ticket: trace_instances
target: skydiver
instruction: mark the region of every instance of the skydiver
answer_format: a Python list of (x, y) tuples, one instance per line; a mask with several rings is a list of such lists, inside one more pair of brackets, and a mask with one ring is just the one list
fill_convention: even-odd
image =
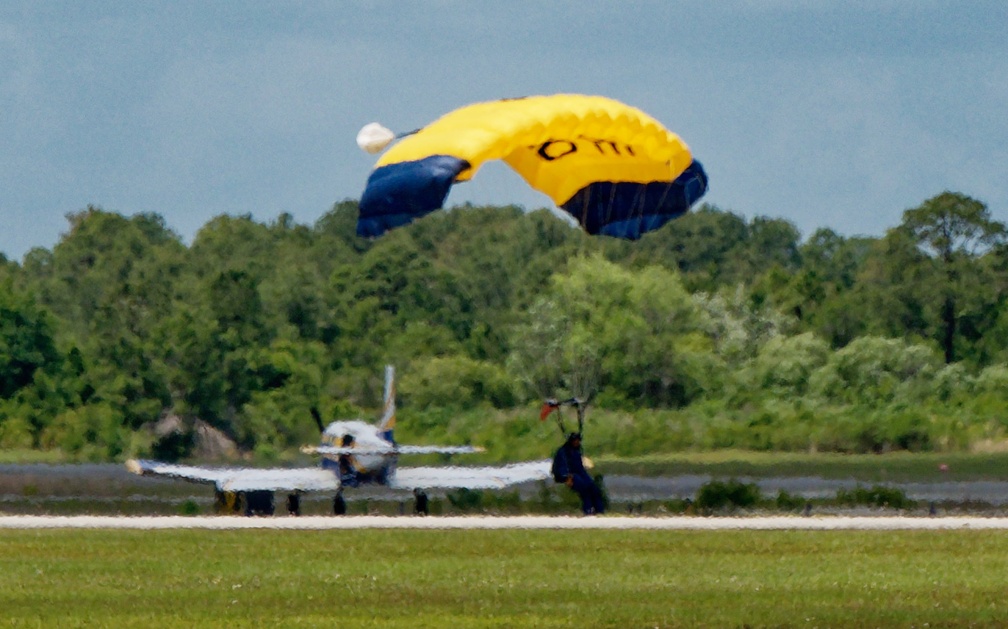
[(582, 503), (582, 510), (585, 515), (596, 515), (604, 513), (605, 509), (601, 491), (587, 471), (584, 466), (581, 450), (581, 433), (574, 432), (569, 434), (566, 441), (557, 451), (554, 457), (551, 471), (556, 482), (562, 482), (578, 494)]

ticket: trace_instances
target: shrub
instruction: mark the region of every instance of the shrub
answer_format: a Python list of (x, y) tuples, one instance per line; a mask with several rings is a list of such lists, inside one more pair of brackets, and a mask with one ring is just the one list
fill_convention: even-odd
[(192, 452), (195, 445), (195, 433), (192, 431), (174, 431), (167, 434), (153, 443), (151, 447), (151, 455), (156, 459), (168, 461), (177, 461), (188, 457)]
[(892, 413), (886, 422), (886, 439), (891, 448), (915, 452), (929, 451), (933, 449), (930, 431), (931, 427), (926, 416), (917, 409), (905, 409)]
[(806, 505), (807, 500), (799, 496), (793, 495), (783, 490), (780, 490), (776, 498), (775, 502), (778, 509), (784, 511), (796, 511), (801, 509)]
[(480, 491), (463, 488), (456, 491), (448, 492), (446, 495), (451, 505), (457, 510), (465, 512), (478, 510), (481, 509), (483, 501), (483, 493)]
[(859, 485), (852, 490), (838, 490), (836, 499), (839, 504), (849, 506), (864, 505), (882, 508), (907, 509), (916, 507), (916, 502), (908, 498), (905, 493), (899, 488), (876, 485), (870, 488), (864, 488)]
[(14, 416), (4, 417), (4, 413), (0, 409), (0, 448), (7, 449), (30, 449), (34, 444), (31, 424), (24, 417)]
[(835, 402), (862, 403), (874, 404), (892, 401), (899, 391), (914, 388), (915, 380), (923, 378), (927, 381), (940, 366), (940, 358), (931, 348), (897, 339), (874, 337), (862, 337), (855, 340), (829, 357), (827, 364), (815, 371), (810, 378), (810, 389), (818, 395)]
[(486, 402), (496, 408), (511, 408), (515, 403), (515, 384), (503, 369), (489, 362), (477, 361), (464, 356), (458, 355), (417, 360), (408, 371), (404, 371), (399, 386), (399, 392), (403, 404), (420, 408), (431, 407), (468, 409)]
[(760, 351), (753, 364), (753, 370), (759, 387), (784, 395), (804, 395), (807, 391), (812, 372), (825, 364), (829, 356), (829, 345), (810, 332), (793, 337), (778, 336), (770, 339)]
[(746, 484), (734, 479), (725, 482), (711, 481), (700, 487), (695, 504), (701, 509), (707, 511), (719, 510), (726, 508), (733, 510), (737, 508), (745, 508), (753, 506), (762, 499), (761, 493), (758, 486), (754, 483)]

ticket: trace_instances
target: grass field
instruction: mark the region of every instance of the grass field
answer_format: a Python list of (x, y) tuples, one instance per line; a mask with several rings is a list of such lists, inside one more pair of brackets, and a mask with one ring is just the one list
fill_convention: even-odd
[(442, 627), (836, 627), (887, 626), (975, 627), (1008, 625), (1005, 575), (1008, 570), (1008, 532), (972, 530), (931, 532), (687, 531), (221, 531), (0, 530), (0, 623), (15, 627), (206, 627), (321, 626)]

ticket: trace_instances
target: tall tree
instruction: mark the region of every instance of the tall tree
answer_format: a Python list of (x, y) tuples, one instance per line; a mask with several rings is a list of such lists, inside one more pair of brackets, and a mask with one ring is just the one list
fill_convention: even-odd
[(721, 211), (705, 204), (695, 211), (691, 211), (662, 228), (647, 235), (631, 247), (626, 247), (628, 253), (627, 258), (637, 267), (659, 264), (679, 271), (686, 287), (691, 290), (714, 292), (718, 286), (750, 280), (753, 275), (749, 257), (744, 253), (749, 242), (750, 230), (743, 217), (730, 212)]
[(36, 371), (60, 360), (52, 334), (51, 320), (47, 313), (35, 303), (34, 299), (14, 289), (10, 280), (0, 281), (0, 399), (9, 398), (18, 390), (31, 384)]
[(40, 300), (58, 318), (61, 344), (79, 347), (89, 381), (94, 385), (98, 399), (109, 402), (122, 416), (124, 424), (135, 427), (157, 418), (170, 399), (162, 368), (162, 345), (157, 342), (158, 330), (173, 301), (177, 280), (185, 249), (178, 236), (168, 229), (160, 215), (140, 214), (129, 217), (90, 206), (85, 210), (68, 215), (70, 230), (49, 256), (33, 253), (26, 258), (25, 273), (37, 283)]
[(596, 256), (574, 259), (565, 273), (554, 275), (550, 290), (532, 305), (523, 324), (516, 328), (510, 364), (513, 373), (530, 387), (530, 392), (541, 396), (572, 395), (586, 401), (597, 394), (609, 405), (684, 406), (704, 391), (710, 375), (710, 342), (701, 329), (700, 312), (684, 288), (678, 274), (654, 265), (635, 273)]
[(951, 363), (956, 359), (955, 346), (960, 301), (966, 299), (968, 290), (979, 288), (973, 285), (980, 270), (978, 258), (996, 246), (1005, 243), (1008, 232), (1004, 224), (993, 220), (986, 205), (963, 194), (946, 191), (924, 202), (920, 207), (904, 212), (901, 228), (911, 235), (920, 250), (937, 261), (941, 270), (940, 311), (941, 326), (940, 341), (946, 363)]

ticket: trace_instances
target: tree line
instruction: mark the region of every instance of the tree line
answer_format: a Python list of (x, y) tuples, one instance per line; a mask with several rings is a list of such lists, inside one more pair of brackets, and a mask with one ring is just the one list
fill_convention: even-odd
[(589, 401), (595, 448), (616, 454), (713, 447), (847, 451), (961, 449), (1002, 443), (1008, 423), (1008, 233), (984, 204), (961, 193), (944, 192), (903, 213), (902, 222), (879, 237), (845, 237), (823, 228), (804, 239), (787, 220), (739, 215), (706, 205), (635, 242), (587, 235), (546, 210), (464, 206), (432, 215), (371, 241), (355, 237), (357, 201), (342, 201), (311, 226), (296, 224), (288, 214), (264, 224), (246, 216), (220, 216), (207, 223), (187, 246), (156, 213), (127, 216), (92, 206), (68, 216), (68, 229), (53, 249), (33, 248), (20, 263), (0, 257), (0, 448), (58, 450), (68, 457), (103, 460), (135, 455), (187, 456), (192, 440), (160, 435), (150, 427), (171, 416), (189, 433), (199, 421), (222, 431), (248, 452), (270, 459), (317, 438), (310, 410), (317, 407), (325, 418), (369, 416), (380, 403), (383, 364), (398, 366), (401, 434), (422, 439), (451, 439), (489, 445), (492, 457), (538, 452), (543, 431), (533, 411), (544, 397), (576, 396)]

